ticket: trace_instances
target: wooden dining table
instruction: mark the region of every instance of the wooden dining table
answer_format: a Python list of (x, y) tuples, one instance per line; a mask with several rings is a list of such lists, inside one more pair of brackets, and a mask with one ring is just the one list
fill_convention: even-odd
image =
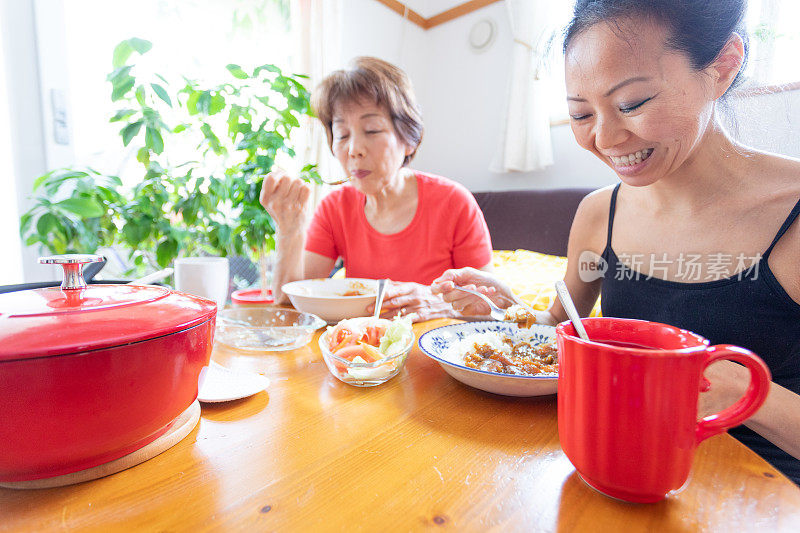
[[(216, 345), (211, 359), (231, 369), (263, 373), (271, 381), (266, 391), (244, 399), (218, 404), (204, 404), (198, 426), (178, 444), (146, 462), (107, 477), (66, 487), (31, 490), (0, 489), (0, 531), (98, 530), (153, 531), (405, 531), (428, 530), (480, 531), (800, 531), (800, 489), (767, 463), (727, 434), (712, 437), (699, 445), (686, 487), (656, 504), (632, 504), (608, 498), (585, 485), (559, 446), (555, 396), (520, 398), (492, 394), (473, 389), (453, 379), (415, 346), (400, 373), (385, 384), (364, 389), (340, 382), (327, 370), (315, 338), (302, 348), (286, 352), (245, 352)], [(414, 325), (416, 335), (453, 321), (436, 320)]]

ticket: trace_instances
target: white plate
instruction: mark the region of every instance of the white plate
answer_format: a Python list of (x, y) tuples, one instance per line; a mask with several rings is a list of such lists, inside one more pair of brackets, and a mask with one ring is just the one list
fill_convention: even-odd
[[(353, 278), (345, 278), (339, 279), (326, 278), (302, 280), (284, 284), (281, 290), (287, 295), (295, 309), (315, 315), (330, 323), (334, 323), (343, 319), (367, 316), (366, 307), (375, 301), (376, 293), (376, 281), (371, 279)], [(342, 296), (350, 290), (366, 288), (366, 294), (354, 296)]]
[(270, 380), (264, 376), (250, 372), (231, 370), (211, 360), (208, 367), (202, 369), (201, 383), (198, 394), (198, 401), (210, 403), (230, 401), (248, 397), (264, 390), (268, 387)]
[[(473, 369), (463, 365), (463, 354), (453, 354), (449, 348), (469, 335), (487, 332), (497, 332), (512, 336), (521, 332), (516, 324), (501, 322), (470, 322), (439, 327), (424, 333), (419, 339), (419, 346), (422, 352), (439, 363), (444, 370), (455, 379), (469, 386), (492, 393), (510, 396), (539, 396), (557, 393), (557, 376), (548, 375), (526, 376), (512, 375)], [(528, 330), (521, 331), (530, 333), (533, 341), (542, 343), (555, 342), (555, 328), (551, 326), (535, 325)]]

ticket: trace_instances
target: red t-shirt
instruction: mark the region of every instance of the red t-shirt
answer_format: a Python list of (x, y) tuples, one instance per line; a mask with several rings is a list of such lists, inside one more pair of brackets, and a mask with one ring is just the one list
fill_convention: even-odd
[(462, 185), (442, 177), (415, 172), (418, 188), (418, 203), (416, 213), (410, 224), (398, 233), (390, 234), (378, 233), (369, 223), (364, 213), (365, 195), (351, 186), (345, 186), (330, 193), (323, 199), (315, 212), (307, 234), (305, 250), (335, 259), (341, 256), (348, 276), (374, 279), (387, 278), (397, 281), (411, 281), (427, 285), (448, 269), (470, 266), (480, 268), (490, 263), (492, 247), (488, 230), (483, 215), (472, 194)]

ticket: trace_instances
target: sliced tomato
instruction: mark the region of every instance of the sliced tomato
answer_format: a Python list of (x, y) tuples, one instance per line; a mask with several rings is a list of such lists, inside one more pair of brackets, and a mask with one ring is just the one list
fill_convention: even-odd
[(383, 336), (385, 332), (386, 328), (381, 326), (367, 326), (366, 329), (364, 338), (360, 339), (365, 343), (376, 347), (380, 344), (380, 340)]
[(348, 326), (337, 325), (331, 332), (329, 335), (329, 349), (334, 352), (348, 345), (356, 345), (361, 337), (363, 333)]
[(364, 359), (370, 362), (377, 361), (385, 357), (376, 347), (369, 344), (364, 343), (360, 343), (361, 348), (362, 348), (369, 358)]
[(346, 346), (335, 352), (335, 355), (351, 362), (356, 357), (360, 357), (367, 362), (372, 362), (382, 358), (380, 357), (375, 358), (373, 354), (369, 353), (365, 349), (363, 344), (359, 344), (361, 345)]

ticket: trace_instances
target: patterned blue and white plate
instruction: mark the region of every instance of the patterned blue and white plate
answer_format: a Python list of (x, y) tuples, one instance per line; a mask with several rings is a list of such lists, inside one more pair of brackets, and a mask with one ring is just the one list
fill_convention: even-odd
[(470, 322), (443, 326), (424, 333), (419, 339), (419, 346), (422, 352), (439, 363), (444, 370), (455, 379), (467, 385), (492, 393), (511, 396), (539, 396), (557, 393), (557, 376), (549, 374), (545, 375), (526, 376), (512, 375), (474, 369), (464, 366), (463, 361), (464, 354), (452, 348), (471, 335), (489, 332), (496, 332), (510, 336), (517, 337), (522, 334), (538, 343), (555, 342), (555, 328), (551, 326), (535, 325), (528, 330), (518, 328), (516, 324), (504, 322)]

